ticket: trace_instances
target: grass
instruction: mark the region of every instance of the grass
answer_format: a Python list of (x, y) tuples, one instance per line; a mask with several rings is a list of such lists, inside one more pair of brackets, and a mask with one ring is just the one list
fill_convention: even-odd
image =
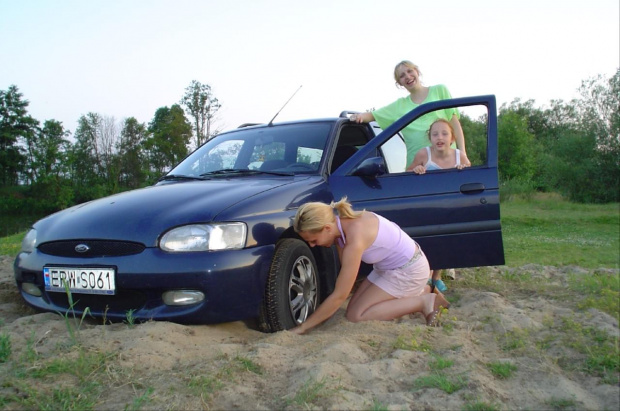
[(506, 264), (515, 267), (531, 263), (556, 266), (575, 265), (587, 268), (619, 268), (620, 230), (620, 209), (618, 203), (604, 204), (579, 204), (568, 202), (557, 196), (547, 194), (534, 196), (531, 200), (516, 199), (505, 202), (500, 205)]
[(487, 363), (487, 367), (494, 376), (500, 379), (507, 379), (511, 377), (517, 369), (517, 366), (511, 363), (507, 362), (498, 361), (496, 362)]
[(0, 237), (0, 255), (10, 256), (13, 257), (17, 255), (21, 247), (21, 242), (26, 233), (27, 232), (22, 232), (5, 237)]

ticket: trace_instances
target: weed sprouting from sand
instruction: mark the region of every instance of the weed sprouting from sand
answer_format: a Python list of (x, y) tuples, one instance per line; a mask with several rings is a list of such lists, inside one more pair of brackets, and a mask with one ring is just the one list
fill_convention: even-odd
[(424, 339), (424, 337), (420, 335), (422, 331), (419, 327), (415, 332), (404, 335), (404, 334), (399, 335), (396, 340), (392, 345), (393, 349), (401, 350), (416, 351), (427, 352), (431, 351), (432, 347), (430, 343)]
[[(90, 314), (90, 310), (89, 307), (86, 307), (78, 322), (75, 311), (75, 307), (78, 301), (74, 302), (72, 293), (66, 280), (62, 278), (62, 282), (68, 299), (69, 305), (68, 310), (64, 313), (59, 313), (64, 319), (70, 339), (71, 346), (78, 343), (79, 336), (79, 332), (86, 316)], [(73, 320), (73, 325), (70, 317), (71, 316)]]
[(340, 389), (339, 385), (326, 377), (324, 377), (317, 381), (311, 378), (307, 380), (297, 392), (294, 397), (286, 401), (287, 406), (293, 404), (308, 408), (320, 398), (329, 396), (331, 395)]
[(133, 328), (135, 325), (135, 317), (134, 315), (135, 309), (131, 309), (126, 311), (125, 316), (126, 318), (124, 322), (128, 325), (129, 328)]
[(437, 388), (449, 394), (451, 394), (465, 387), (467, 383), (466, 377), (460, 376), (449, 375), (439, 372), (430, 375), (417, 378), (414, 382), (414, 388), (418, 389), (427, 388)]
[(4, 362), (8, 361), (9, 358), (11, 354), (11, 344), (10, 337), (7, 333), (3, 333), (1, 334), (0, 335), (0, 363), (4, 363)]
[(454, 361), (438, 355), (434, 355), (432, 360), (429, 362), (429, 366), (431, 370), (437, 371), (452, 367), (454, 363)]
[(558, 410), (575, 409), (577, 405), (574, 398), (567, 399), (569, 398), (558, 398), (554, 397), (544, 402), (548, 405), (554, 410)]
[(131, 404), (131, 405), (125, 407), (126, 411), (130, 410), (130, 411), (143, 409), (145, 405), (151, 401), (151, 396), (154, 392), (154, 388), (148, 387), (143, 394), (135, 398)]
[(500, 339), (500, 346), (503, 351), (512, 351), (524, 348), (526, 347), (529, 335), (529, 330), (515, 328), (515, 329), (507, 331), (504, 334)]
[(581, 275), (571, 274), (568, 278), (569, 289), (577, 293), (577, 297), (582, 297), (577, 305), (579, 309), (586, 310), (590, 308), (594, 308), (604, 312), (616, 318), (616, 322), (620, 320), (620, 275), (617, 273), (610, 273), (596, 271), (590, 275)]
[(503, 362), (500, 361), (496, 362), (487, 363), (487, 367), (493, 375), (500, 379), (506, 379), (512, 376), (517, 369), (517, 366), (509, 362)]
[(233, 359), (241, 369), (251, 372), (260, 376), (263, 372), (262, 367), (254, 361), (246, 357), (238, 355)]
[(478, 401), (470, 402), (466, 403), (464, 407), (463, 406), (463, 411), (498, 411), (502, 409), (499, 406), (482, 401), (476, 400)]

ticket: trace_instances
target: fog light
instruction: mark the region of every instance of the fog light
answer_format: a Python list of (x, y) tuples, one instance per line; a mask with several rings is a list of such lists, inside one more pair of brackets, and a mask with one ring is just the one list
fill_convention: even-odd
[(33, 296), (38, 297), (42, 296), (42, 293), (39, 287), (32, 283), (24, 282), (26, 283), (22, 283), (22, 291)]
[(196, 304), (204, 300), (204, 295), (201, 291), (187, 290), (175, 290), (164, 292), (162, 296), (163, 302), (167, 305), (179, 306)]

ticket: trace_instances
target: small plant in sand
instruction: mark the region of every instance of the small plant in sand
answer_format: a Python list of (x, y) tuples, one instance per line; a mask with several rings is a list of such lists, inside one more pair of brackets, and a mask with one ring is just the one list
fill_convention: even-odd
[(477, 401), (473, 402), (467, 402), (463, 408), (464, 411), (498, 411), (502, 409), (498, 406), (482, 401)]
[[(403, 335), (399, 335), (396, 340), (392, 345), (393, 348), (399, 350), (417, 351), (428, 352), (432, 350), (430, 343), (424, 340), (419, 336), (420, 332), (416, 332), (412, 334)], [(418, 341), (419, 338), (422, 341)]]
[(315, 403), (320, 398), (329, 396), (336, 392), (340, 389), (339, 384), (325, 377), (320, 380), (308, 379), (296, 393), (294, 397), (286, 401), (287, 406), (293, 404), (306, 408), (311, 409), (311, 405)]
[(11, 354), (11, 344), (10, 337), (7, 333), (4, 333), (0, 334), (0, 363), (2, 363), (6, 362), (9, 358)]
[(567, 399), (569, 398), (558, 398), (554, 397), (544, 402), (547, 404), (554, 410), (562, 410), (571, 409), (569, 410), (575, 409), (577, 405), (574, 398)]
[(67, 281), (63, 278), (62, 282), (64, 286), (66, 295), (67, 295), (69, 306), (68, 310), (63, 314), (59, 313), (64, 319), (70, 339), (71, 345), (77, 344), (79, 337), (79, 332), (86, 316), (89, 315), (90, 311), (89, 307), (86, 307), (79, 320), (77, 319), (75, 311), (75, 307), (78, 301), (74, 302), (72, 293), (70, 289)]
[(451, 367), (454, 363), (454, 361), (438, 355), (434, 355), (433, 360), (430, 361), (429, 364), (430, 369), (436, 371), (445, 369)]
[(133, 328), (135, 324), (135, 319), (134, 315), (135, 309), (129, 309), (131, 310), (127, 310), (125, 316), (126, 316), (126, 320), (124, 321), (128, 326), (129, 328)]
[(515, 328), (504, 333), (504, 335), (500, 339), (500, 346), (503, 351), (511, 351), (521, 349), (526, 347), (529, 335), (528, 331), (523, 329)]
[(487, 367), (494, 376), (501, 379), (506, 379), (512, 376), (515, 371), (517, 370), (517, 366), (509, 362), (504, 362), (499, 361), (495, 362), (487, 363)]
[(430, 375), (417, 378), (414, 382), (414, 388), (418, 389), (427, 388), (434, 388), (439, 389), (449, 394), (451, 394), (463, 388), (467, 385), (466, 377), (449, 375), (439, 372)]
[(133, 402), (129, 405), (125, 407), (126, 411), (130, 410), (131, 411), (144, 409), (145, 405), (151, 401), (151, 396), (154, 392), (154, 388), (148, 387), (143, 394), (138, 397), (134, 398)]

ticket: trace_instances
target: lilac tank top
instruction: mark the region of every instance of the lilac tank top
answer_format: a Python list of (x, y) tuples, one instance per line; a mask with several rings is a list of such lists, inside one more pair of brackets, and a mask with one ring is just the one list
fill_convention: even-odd
[[(378, 219), (379, 223), (377, 236), (371, 246), (362, 253), (362, 261), (369, 264), (373, 264), (376, 269), (385, 270), (395, 269), (405, 264), (413, 257), (417, 246), (414, 240), (405, 233), (398, 225), (387, 219), (377, 214), (373, 213)], [(342, 248), (346, 243), (346, 239), (341, 225), (340, 218), (336, 215), (336, 221), (342, 237), (337, 240)]]

